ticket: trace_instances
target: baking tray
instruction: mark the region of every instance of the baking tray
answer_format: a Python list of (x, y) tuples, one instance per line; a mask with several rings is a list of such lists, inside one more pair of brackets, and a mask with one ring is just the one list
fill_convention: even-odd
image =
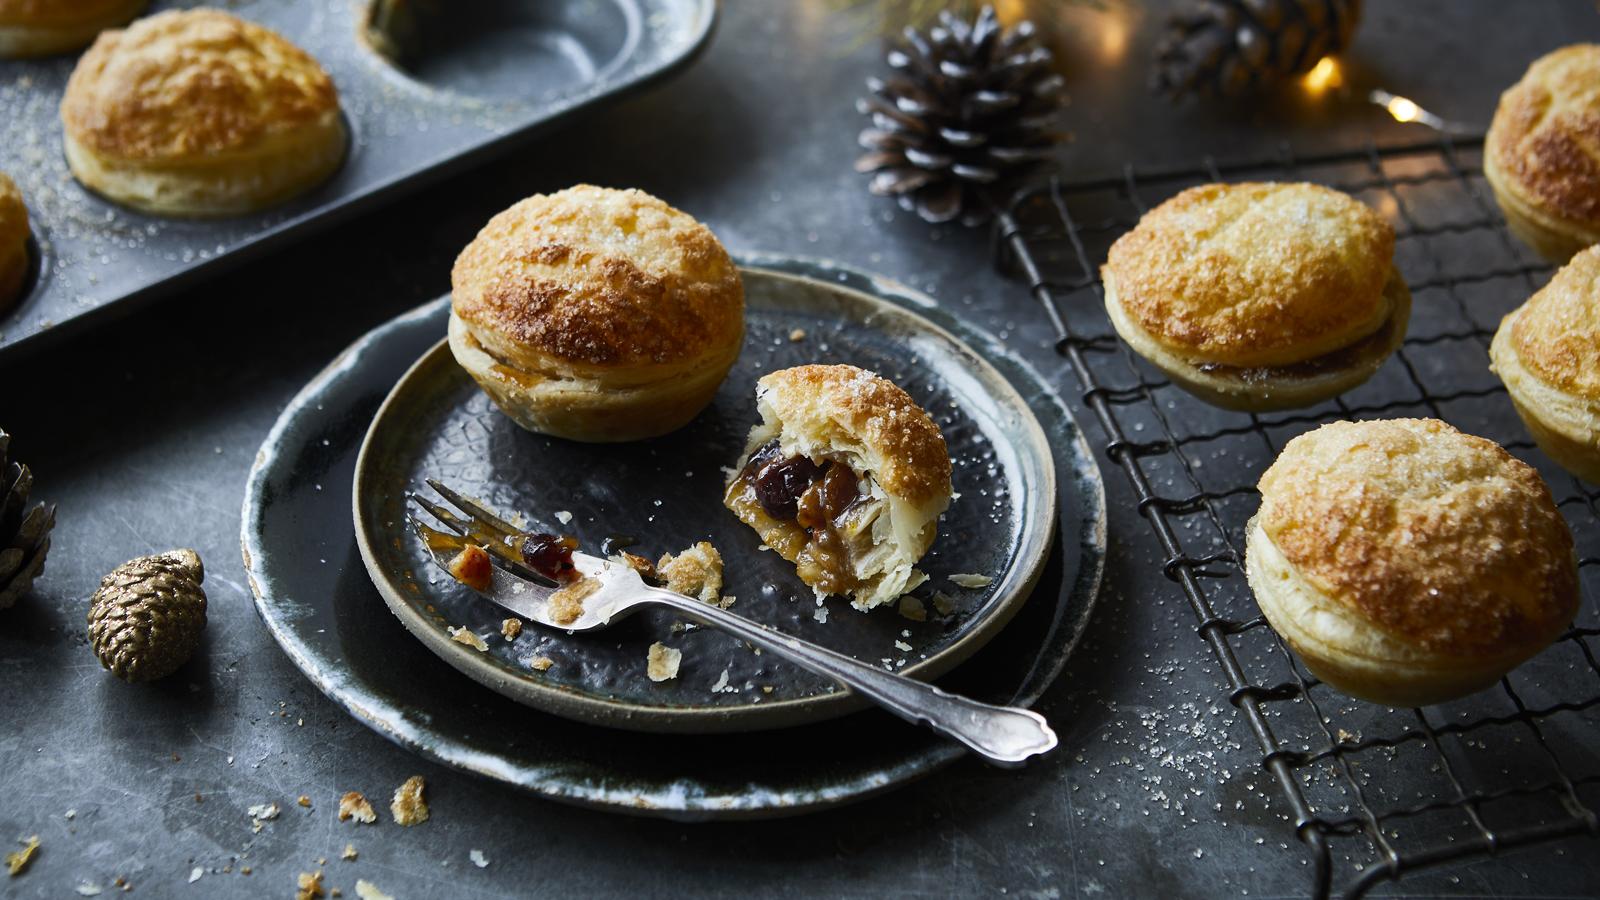
[[(21, 304), (0, 319), (0, 360), (10, 358), (221, 272), (438, 178), (471, 166), (537, 133), (575, 111), (643, 87), (685, 67), (707, 43), (717, 17), (717, 0), (451, 0), (449, 33), (400, 67), (372, 49), (361, 34), (370, 0), (264, 0), (224, 4), (228, 11), (277, 30), (316, 57), (336, 81), (352, 136), (350, 155), (341, 170), (322, 187), (268, 212), (219, 220), (176, 220), (142, 215), (101, 198), (75, 182), (63, 157), (57, 107), (76, 54), (38, 61), (0, 61), (0, 169), (16, 180), (28, 203), (35, 232), (35, 270)], [(156, 2), (151, 11), (200, 5)]]

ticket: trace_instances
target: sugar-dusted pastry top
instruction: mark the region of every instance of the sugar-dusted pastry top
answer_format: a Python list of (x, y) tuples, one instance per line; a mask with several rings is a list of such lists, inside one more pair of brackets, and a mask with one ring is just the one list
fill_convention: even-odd
[(1291, 440), (1261, 479), (1262, 504), (1257, 522), (1299, 574), (1319, 590), (1393, 636), (1425, 650), (1457, 656), (1496, 655), (1517, 644), (1544, 640), (1552, 628), (1570, 619), (1578, 599), (1571, 533), (1538, 473), (1491, 441), (1463, 433), (1432, 418), (1331, 423)]
[(1600, 244), (1575, 255), (1546, 286), (1534, 294), (1517, 313), (1512, 323), (1511, 340), (1521, 364), (1551, 385), (1586, 400), (1600, 401)]
[(1184, 191), (1150, 211), (1112, 246), (1105, 269), (1108, 286), (1129, 316), (1159, 343), (1196, 361), (1238, 366), (1283, 365), (1310, 359), (1349, 345), (1379, 329), (1392, 311), (1383, 289), (1393, 267), (1394, 235), (1391, 226), (1367, 206), (1344, 194), (1311, 183), (1204, 184)]
[(1501, 96), (1487, 139), (1485, 151), (1530, 204), (1565, 221), (1600, 228), (1600, 44), (1579, 44), (1558, 49), (1534, 62), (1520, 81)]
[(457, 258), (452, 274), (454, 311), (492, 351), (530, 369), (539, 369), (539, 357), (592, 366), (669, 364), (697, 358), (738, 340), (743, 331), (743, 286), (736, 266), (712, 232), (690, 216), (645, 193), (580, 185), (555, 194), (531, 196), (495, 216)]
[(875, 463), (874, 476), (887, 493), (917, 508), (938, 502), (950, 494), (952, 468), (945, 440), (930, 416), (898, 385), (875, 374), (850, 365), (813, 365), (785, 369), (766, 375), (757, 383), (761, 398), (790, 431), (825, 437), (832, 431), (842, 432), (851, 443), (859, 443)]
[(271, 140), (275, 134), (337, 115), (339, 100), (334, 84), (316, 60), (271, 30), (220, 11), (205, 8), (162, 13), (139, 20), (124, 29), (104, 31), (79, 61), (68, 83), (61, 107), (63, 123), (71, 138), (96, 154), (128, 160), (178, 163), (249, 150)]

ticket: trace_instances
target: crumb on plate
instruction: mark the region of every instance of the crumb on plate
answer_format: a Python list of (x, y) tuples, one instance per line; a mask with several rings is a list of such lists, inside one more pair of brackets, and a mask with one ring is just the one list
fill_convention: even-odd
[(503, 619), (501, 627), (501, 634), (508, 641), (513, 641), (518, 637), (523, 629), (523, 624), (521, 620), (514, 617)]
[(948, 580), (959, 587), (971, 589), (983, 588), (992, 583), (993, 577), (977, 574), (962, 573), (949, 575)]
[(647, 663), (647, 675), (652, 682), (663, 682), (677, 677), (679, 671), (682, 655), (681, 650), (656, 642), (649, 647)]
[(539, 656), (532, 659), (529, 664), (532, 669), (542, 672), (548, 671), (554, 664), (554, 660), (547, 656)]
[(909, 620), (920, 622), (926, 621), (927, 617), (926, 606), (920, 598), (910, 595), (900, 597), (898, 604), (898, 611), (901, 616)]
[(481, 652), (487, 651), (488, 647), (485, 641), (473, 631), (463, 626), (449, 626), (448, 630), (452, 641), (471, 647)]

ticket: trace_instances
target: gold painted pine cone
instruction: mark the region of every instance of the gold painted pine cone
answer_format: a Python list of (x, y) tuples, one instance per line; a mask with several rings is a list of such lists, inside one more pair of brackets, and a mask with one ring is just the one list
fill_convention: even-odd
[(0, 610), (6, 610), (31, 589), (34, 580), (43, 572), (55, 518), (55, 508), (41, 502), (29, 507), (29, 496), (33, 483), (32, 473), (26, 465), (8, 459), (10, 435), (0, 428)]
[(206, 623), (206, 597), (202, 587), (203, 564), (195, 550), (183, 549), (133, 559), (108, 573), (93, 596), (88, 617), (91, 644), (102, 665), (119, 678), (131, 682), (153, 681), (171, 674), (190, 658), (197, 646)]

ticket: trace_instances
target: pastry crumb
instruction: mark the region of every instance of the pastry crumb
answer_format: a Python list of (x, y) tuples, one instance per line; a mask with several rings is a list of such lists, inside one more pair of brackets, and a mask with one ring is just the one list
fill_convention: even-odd
[(204, 875), (205, 871), (203, 867), (196, 866), (192, 868), (186, 883), (194, 883), (201, 879)]
[(103, 892), (102, 888), (96, 883), (85, 880), (79, 883), (75, 888), (75, 892), (81, 896), (98, 896)]
[(352, 861), (358, 859), (358, 852), (352, 843), (347, 843), (341, 854), (341, 860)]
[(817, 622), (823, 624), (827, 624), (829, 612), (826, 606), (819, 605), (813, 611), (813, 619)]
[(312, 804), (311, 798), (307, 795), (300, 795), (296, 801), (299, 806), (306, 808), (310, 808)]
[(351, 791), (345, 793), (340, 799), (337, 817), (339, 821), (345, 821), (353, 818), (357, 823), (370, 824), (376, 822), (377, 817), (374, 809), (368, 800), (360, 792)]
[(737, 600), (737, 597), (733, 595), (725, 595), (717, 601), (718, 606), (723, 609), (727, 609), (734, 605)]
[(452, 641), (472, 647), (481, 652), (487, 651), (488, 647), (485, 641), (473, 631), (463, 626), (449, 626), (448, 630)]
[(799, 342), (805, 340), (807, 336), (806, 330), (802, 328), (795, 328), (789, 333), (788, 337), (791, 342)]
[(448, 570), (452, 577), (476, 591), (487, 591), (492, 584), (492, 564), (487, 551), (477, 545), (467, 545), (449, 561)]
[(514, 617), (503, 619), (501, 627), (501, 634), (508, 641), (513, 641), (519, 636), (523, 629), (523, 624), (521, 620)]
[(955, 601), (950, 596), (940, 592), (935, 592), (932, 599), (936, 611), (943, 616), (949, 616), (955, 611), (956, 607)]
[(664, 554), (656, 564), (656, 569), (665, 582), (665, 587), (674, 592), (695, 597), (703, 602), (717, 603), (723, 582), (724, 561), (718, 550), (709, 542), (701, 541), (675, 554)]
[(653, 583), (659, 580), (659, 576), (653, 563), (642, 556), (626, 551), (621, 551), (610, 559), (637, 571), (646, 582)]
[(977, 574), (962, 573), (949, 575), (948, 580), (959, 587), (971, 589), (983, 588), (992, 583), (993, 577)]
[(469, 859), (477, 868), (485, 868), (491, 863), (480, 849), (472, 849), (469, 853)]
[(713, 693), (724, 692), (731, 692), (737, 690), (729, 686), (730, 674), (728, 668), (723, 668), (717, 681), (712, 685), (711, 690)]
[(39, 835), (35, 834), (20, 842), (24, 845), (21, 850), (6, 854), (5, 861), (10, 877), (16, 877), (26, 870), (38, 853), (41, 843)]
[(549, 599), (547, 611), (551, 621), (559, 625), (569, 624), (577, 620), (584, 611), (583, 600), (600, 588), (599, 580), (585, 577), (556, 591)]
[(565, 510), (559, 510), (554, 513), (555, 518), (563, 525), (570, 524), (573, 518), (573, 514), (569, 511)]
[(425, 781), (419, 774), (409, 777), (395, 792), (390, 807), (392, 816), (396, 824), (407, 827), (417, 825), (427, 821), (429, 817), (429, 810), (424, 797)]
[(896, 640), (894, 643), (895, 648), (903, 652), (910, 652), (912, 649), (911, 645), (901, 640)]
[(355, 886), (356, 896), (362, 900), (396, 900), (393, 896), (385, 893), (374, 884), (364, 879), (358, 879)]
[(906, 595), (901, 597), (898, 603), (898, 611), (901, 616), (912, 621), (922, 622), (927, 620), (927, 608), (921, 599), (911, 595)]
[(649, 647), (647, 663), (647, 674), (650, 680), (658, 683), (677, 678), (682, 656), (681, 650), (656, 642)]
[(323, 874), (320, 870), (314, 873), (303, 872), (298, 875), (297, 884), (296, 900), (315, 900), (326, 895), (322, 883)]
[(547, 656), (539, 656), (532, 659), (529, 664), (532, 669), (542, 672), (548, 671), (554, 664), (554, 660)]

